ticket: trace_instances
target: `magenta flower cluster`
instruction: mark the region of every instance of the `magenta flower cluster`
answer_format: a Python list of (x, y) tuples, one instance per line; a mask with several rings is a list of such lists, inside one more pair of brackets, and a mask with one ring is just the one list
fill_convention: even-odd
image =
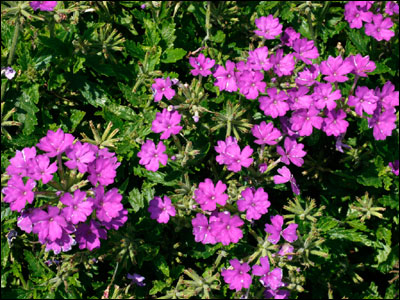
[[(241, 263), (237, 258), (229, 261), (231, 266), (227, 269), (222, 269), (221, 274), (231, 290), (239, 291), (244, 288), (249, 288), (252, 282), (252, 278), (248, 271), (252, 270), (251, 274), (258, 277), (263, 286), (266, 288), (265, 293), (276, 299), (283, 299), (289, 297), (289, 291), (280, 289), (286, 285), (282, 280), (283, 276), (283, 270), (280, 268), (271, 269), (268, 256), (260, 257), (260, 265), (256, 264), (251, 268), (248, 263)], [(273, 244), (277, 244), (281, 236), (290, 243), (297, 240), (297, 224), (290, 224), (287, 228), (282, 231), (283, 217), (279, 215), (271, 217), (272, 225), (266, 224), (266, 232), (269, 233), (268, 240)], [(283, 256), (292, 252), (294, 248), (289, 244), (285, 243), (277, 254)], [(291, 259), (290, 255), (287, 255), (287, 260)], [(277, 295), (283, 297), (281, 298), (274, 297)]]
[[(46, 136), (42, 138), (36, 147), (28, 147), (17, 151), (6, 170), (10, 178), (6, 187), (2, 189), (5, 202), (10, 204), (11, 210), (21, 212), (17, 225), (25, 232), (38, 234), (39, 242), (46, 245), (46, 251), (52, 250), (55, 254), (70, 250), (73, 245), (78, 243), (80, 249), (92, 250), (100, 247), (100, 239), (107, 239), (107, 230), (120, 228), (127, 220), (127, 212), (121, 203), (122, 197), (115, 188), (105, 192), (105, 186), (113, 183), (116, 176), (116, 170), (120, 164), (114, 153), (109, 152), (107, 148), (101, 149), (94, 145), (78, 141), (70, 134), (64, 133), (62, 129), (55, 131), (49, 130)], [(50, 199), (41, 207), (35, 207), (34, 199), (46, 194)], [(80, 189), (87, 183), (91, 183), (92, 188), (87, 191)], [(39, 191), (39, 187), (43, 188), (46, 184), (50, 187), (45, 191)], [(97, 220), (90, 217), (95, 212)], [(65, 161), (63, 164), (63, 154), (65, 154)], [(87, 181), (83, 180), (87, 173)], [(38, 149), (44, 153), (39, 154)]]
[[(374, 38), (379, 41), (386, 40), (384, 41), (388, 41), (396, 34), (391, 29), (394, 24), (389, 16), (385, 18), (381, 13), (374, 14), (371, 10), (373, 7), (374, 1), (349, 1), (345, 6), (345, 20), (348, 21), (350, 28), (354, 28), (359, 29), (365, 26), (365, 34)], [(385, 8), (385, 13), (390, 16), (399, 14), (399, 6), (396, 2), (392, 1), (387, 1)], [(376, 9), (374, 10), (377, 12), (380, 10)]]
[(57, 1), (31, 1), (29, 3), (32, 9), (36, 11), (37, 10), (39, 9), (41, 11), (53, 11), (56, 5), (57, 5)]

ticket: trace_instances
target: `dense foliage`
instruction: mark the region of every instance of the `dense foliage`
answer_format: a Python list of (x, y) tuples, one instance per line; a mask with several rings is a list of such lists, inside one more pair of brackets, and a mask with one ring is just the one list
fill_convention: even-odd
[(4, 298), (321, 298), (395, 298), (399, 296), (399, 5), (394, 1), (309, 1), (305, 2), (251, 1), (79, 1), (3, 1), (1, 27), (1, 184), (1, 290)]

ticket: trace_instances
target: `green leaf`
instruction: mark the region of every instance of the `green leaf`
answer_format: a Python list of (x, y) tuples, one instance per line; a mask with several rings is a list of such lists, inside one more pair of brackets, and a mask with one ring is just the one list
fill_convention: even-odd
[(373, 174), (373, 171), (369, 171), (368, 173), (364, 173), (359, 175), (357, 178), (357, 182), (365, 186), (372, 186), (376, 188), (382, 187), (380, 186), (382, 185), (381, 181), (377, 175)]
[(367, 48), (370, 40), (369, 36), (367, 36), (364, 34), (360, 34), (359, 30), (351, 29), (350, 30), (348, 33), (348, 37), (350, 40), (361, 54), (366, 55), (368, 54), (368, 50)]
[(86, 60), (85, 57), (83, 57), (77, 56), (76, 59), (77, 59), (74, 64), (73, 67), (73, 71), (74, 75), (76, 73), (83, 68), (83, 66)]
[(5, 268), (7, 264), (8, 260), (8, 255), (9, 257), (10, 250), (7, 239), (5, 239), (1, 238), (1, 264), (2, 268)]
[(155, 194), (155, 190), (152, 188), (143, 188), (142, 190), (142, 194), (136, 187), (129, 192), (128, 199), (128, 201), (131, 205), (134, 211), (134, 212), (138, 212), (141, 208), (143, 208), (153, 199)]
[(71, 133), (75, 131), (76, 128), (80, 123), (84, 117), (86, 113), (86, 112), (75, 109), (71, 109), (71, 113), (72, 111), (70, 118), (72, 124), (71, 129)]
[(18, 100), (15, 105), (20, 108), (26, 111), (28, 113), (26, 114), (18, 114), (18, 121), (19, 121), (24, 124), (24, 126), (23, 131), (24, 135), (29, 135), (33, 133), (35, 129), (35, 127), (38, 123), (37, 121), (36, 114), (39, 110), (34, 103), (30, 96), (25, 92), (23, 92), (23, 93), (18, 99)]
[(156, 260), (155, 259), (155, 263), (159, 270), (167, 277), (171, 276), (170, 275), (169, 268), (167, 263), (164, 257), (162, 256), (158, 256)]
[(323, 232), (326, 232), (338, 226), (340, 222), (332, 217), (328, 217), (328, 216), (326, 217), (322, 217), (319, 219), (317, 228)]
[(136, 106), (139, 104), (140, 100), (136, 95), (137, 94), (132, 92), (132, 87), (131, 87), (120, 82), (118, 82), (118, 86), (123, 94), (123, 96), (128, 102), (134, 106)]
[(210, 39), (212, 41), (218, 43), (223, 43), (225, 40), (226, 35), (225, 34), (222, 30), (218, 30), (216, 34), (211, 36)]
[(173, 63), (181, 59), (186, 55), (187, 51), (181, 48), (176, 48), (174, 49), (168, 49), (164, 52), (162, 57), (161, 62), (166, 63)]
[(29, 265), (29, 269), (32, 275), (37, 277), (41, 277), (44, 276), (44, 272), (43, 268), (40, 263), (38, 258), (35, 257), (31, 251), (25, 250), (23, 251), (24, 255), (24, 256)]
[(105, 108), (116, 115), (120, 118), (124, 120), (131, 121), (137, 120), (138, 118), (138, 116), (136, 114), (130, 107), (116, 104), (112, 103), (111, 103), (106, 106), (107, 107)]
[(162, 25), (161, 32), (161, 36), (164, 42), (166, 43), (167, 49), (173, 47), (175, 39), (176, 39), (175, 32), (175, 23), (170, 21), (164, 21)]
[(151, 290), (149, 291), (149, 295), (154, 295), (159, 292), (160, 292), (167, 286), (167, 282), (162, 280), (155, 280), (151, 282), (153, 282), (153, 286)]
[(102, 89), (93, 83), (88, 81), (86, 81), (84, 85), (83, 89), (80, 90), (82, 94), (82, 95), (87, 101), (87, 102), (95, 107), (103, 107), (109, 102), (107, 97)]

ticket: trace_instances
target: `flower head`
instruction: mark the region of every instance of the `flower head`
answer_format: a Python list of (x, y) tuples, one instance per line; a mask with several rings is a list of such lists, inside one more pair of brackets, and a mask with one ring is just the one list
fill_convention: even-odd
[(273, 290), (275, 290), (282, 286), (283, 286), (282, 280), (282, 276), (283, 274), (282, 269), (278, 268), (276, 268), (272, 270), (270, 270), (270, 266), (268, 258), (268, 256), (265, 256), (260, 258), (260, 265), (254, 265), (252, 269), (252, 274), (261, 277), (260, 280), (265, 287), (269, 287)]
[(199, 188), (195, 190), (194, 195), (195, 201), (201, 205), (201, 209), (206, 210), (212, 211), (216, 209), (216, 205), (217, 203), (224, 207), (229, 196), (225, 193), (227, 186), (219, 180), (215, 186), (214, 185), (211, 179), (207, 178), (206, 177), (205, 181), (200, 183)]
[(221, 274), (223, 277), (225, 282), (229, 284), (229, 289), (239, 291), (243, 288), (249, 288), (252, 280), (250, 275), (248, 273), (251, 269), (249, 265), (246, 263), (241, 264), (238, 259), (234, 259), (229, 261), (232, 267), (228, 269), (222, 269)]
[(171, 87), (172, 83), (170, 78), (168, 76), (166, 79), (160, 78), (156, 78), (154, 84), (152, 84), (152, 88), (154, 92), (154, 98), (155, 102), (159, 102), (163, 97), (163, 96), (170, 100), (174, 97), (175, 93), (175, 92)]
[(368, 114), (373, 114), (377, 106), (377, 101), (380, 99), (375, 95), (374, 90), (367, 88), (369, 87), (362, 86), (358, 86), (355, 93), (355, 96), (351, 95), (348, 100), (348, 105), (351, 106), (355, 106), (355, 110), (358, 115), (362, 117), (364, 111)]
[(264, 113), (267, 116), (271, 116), (272, 118), (276, 118), (276, 117), (285, 115), (288, 110), (289, 110), (289, 106), (287, 102), (288, 98), (287, 94), (283, 91), (278, 92), (278, 91), (275, 87), (273, 88), (268, 88), (267, 91), (268, 96), (260, 97), (259, 100), (260, 104), (260, 108)]
[(210, 223), (207, 218), (207, 217), (200, 213), (197, 213), (195, 218), (193, 218), (191, 222), (193, 227), (193, 233), (195, 237), (195, 242), (200, 242), (204, 244), (216, 244), (217, 242), (215, 236), (211, 233), (212, 223), (218, 220), (219, 219), (215, 216), (210, 216)]
[(12, 211), (16, 211), (20, 212), (26, 205), (26, 201), (31, 204), (34, 199), (34, 194), (33, 189), (36, 185), (36, 182), (32, 179), (27, 180), (25, 185), (21, 177), (17, 176), (12, 176), (9, 180), (7, 186), (2, 189), (2, 192), (5, 196), (3, 201), (10, 204), (10, 208)]
[(345, 75), (353, 71), (354, 67), (352, 63), (347, 60), (343, 61), (342, 57), (340, 55), (335, 58), (331, 56), (328, 57), (328, 60), (324, 61), (321, 62), (320, 66), (320, 70), (323, 75), (328, 75), (324, 77), (324, 81), (325, 80), (329, 82), (344, 82), (348, 80), (348, 77), (346, 76)]
[(245, 71), (241, 73), (241, 74), (238, 81), (238, 86), (241, 94), (245, 95), (246, 99), (255, 99), (258, 97), (259, 93), (265, 93), (266, 83), (262, 81), (264, 77), (264, 75), (259, 71)]
[(363, 58), (361, 54), (354, 55), (352, 55), (344, 59), (348, 61), (353, 65), (353, 69), (352, 73), (362, 77), (367, 77), (367, 72), (373, 72), (376, 68), (376, 64), (372, 61), (370, 60), (368, 55), (364, 57)]
[(175, 208), (172, 204), (170, 198), (166, 196), (163, 197), (164, 201), (160, 197), (156, 196), (154, 199), (150, 201), (148, 210), (151, 214), (151, 219), (156, 219), (158, 223), (167, 223), (169, 220), (170, 216), (175, 216), (176, 212)]
[(276, 128), (275, 128), (273, 123), (269, 121), (268, 125), (265, 121), (262, 121), (259, 125), (255, 125), (251, 130), (254, 137), (257, 138), (254, 142), (257, 144), (262, 145), (268, 144), (269, 145), (274, 145), (277, 143), (277, 139), (279, 139), (282, 135), (280, 131)]
[(147, 140), (142, 146), (140, 150), (137, 155), (140, 159), (139, 164), (144, 165), (147, 170), (155, 172), (159, 169), (159, 163), (165, 166), (168, 160), (168, 155), (164, 153), (166, 149), (165, 145), (160, 141), (156, 147), (153, 141)]
[(293, 47), (294, 40), (295, 41), (301, 37), (300, 33), (298, 33), (291, 27), (287, 27), (284, 31), (284, 32), (281, 36), (281, 40), (284, 45), (292, 47)]
[[(265, 45), (264, 47), (257, 48), (252, 51), (249, 51), (249, 56), (247, 60), (248, 65), (250, 65), (252, 70), (256, 71), (261, 70), (267, 71), (272, 68), (272, 64), (268, 58), (268, 49)], [(236, 67), (239, 69), (239, 66)]]
[(91, 144), (87, 143), (82, 143), (78, 141), (66, 150), (66, 155), (70, 160), (64, 163), (70, 169), (77, 169), (82, 174), (87, 172), (88, 164), (92, 162), (96, 159), (97, 147)]
[[(94, 188), (95, 198), (89, 198), (88, 200), (93, 203), (93, 209), (96, 209), (96, 215), (98, 220), (105, 222), (110, 222), (113, 218), (117, 218), (119, 216), (119, 212), (123, 210), (123, 206), (121, 203), (122, 195), (118, 193), (118, 189), (114, 188), (104, 193), (104, 187), (101, 185), (96, 188)], [(85, 206), (86, 212), (89, 212), (90, 208), (88, 203)], [(83, 197), (83, 193), (79, 196)]]
[(304, 162), (303, 157), (307, 154), (304, 150), (303, 152), (304, 145), (300, 143), (298, 143), (293, 139), (289, 137), (286, 137), (284, 142), (284, 146), (285, 150), (283, 150), (283, 148), (279, 146), (277, 147), (277, 151), (281, 156), (281, 161), (289, 166), (290, 162), (291, 162), (297, 166), (302, 166)]
[(40, 142), (36, 146), (41, 150), (48, 153), (46, 155), (49, 157), (54, 157), (64, 152), (67, 148), (71, 146), (74, 140), (73, 135), (64, 133), (62, 129), (60, 128), (55, 132), (49, 129), (46, 136), (40, 139)]
[(229, 92), (233, 92), (237, 91), (238, 88), (234, 68), (235, 70), (235, 63), (234, 63), (227, 59), (226, 64), (226, 69), (222, 66), (219, 65), (213, 75), (217, 80), (213, 85), (218, 86), (220, 91), (221, 91), (225, 90)]
[(56, 5), (57, 5), (57, 1), (32, 1), (29, 3), (32, 8), (32, 9), (36, 11), (38, 9), (41, 11), (53, 11)]
[(238, 227), (243, 226), (244, 222), (239, 216), (235, 215), (231, 217), (230, 213), (227, 211), (222, 212), (218, 213), (218, 219), (211, 223), (211, 234), (215, 237), (217, 242), (221, 242), (224, 245), (228, 245), (231, 243), (237, 243), (243, 236), (243, 231)]
[(279, 184), (289, 182), (290, 180), (292, 191), (297, 195), (301, 194), (300, 193), (300, 190), (293, 175), (291, 173), (289, 169), (285, 166), (277, 170), (280, 175), (276, 175), (273, 177), (274, 181), (275, 184)]
[(53, 206), (49, 206), (47, 213), (41, 209), (33, 210), (31, 217), (32, 223), (34, 223), (33, 232), (38, 234), (40, 240), (43, 244), (46, 240), (53, 241), (62, 238), (63, 232), (69, 225), (62, 214), (59, 208)]
[(324, 119), (324, 124), (322, 129), (323, 129), (328, 136), (333, 135), (336, 137), (343, 133), (345, 133), (349, 124), (345, 119), (346, 117), (346, 113), (341, 109), (337, 111), (333, 110), (327, 112), (327, 118)]
[(389, 162), (389, 167), (390, 167), (392, 172), (397, 176), (399, 176), (399, 160), (397, 160), (393, 162)]
[(16, 71), (11, 67), (4, 67), (6, 68), (1, 68), (1, 75), (5, 74), (6, 78), (10, 80), (13, 79), (16, 73)]
[(190, 65), (195, 69), (191, 70), (191, 74), (194, 76), (200, 75), (205, 77), (212, 74), (210, 70), (215, 64), (215, 60), (209, 58), (205, 58), (204, 54), (200, 53), (198, 57), (190, 57), (189, 60)]
[(246, 219), (250, 221), (254, 219), (255, 220), (260, 219), (262, 215), (268, 212), (268, 209), (271, 204), (268, 200), (268, 195), (261, 186), (256, 191), (250, 188), (246, 188), (241, 194), (242, 198), (237, 201), (238, 211), (246, 211)]
[(255, 34), (256, 34), (265, 38), (266, 39), (275, 39), (276, 36), (282, 33), (282, 24), (279, 23), (279, 19), (278, 18), (274, 18), (273, 15), (266, 16), (268, 17), (263, 16), (257, 19), (255, 19), (255, 25), (257, 26), (258, 30), (254, 30)]
[(60, 201), (67, 206), (63, 208), (62, 212), (67, 221), (71, 222), (73, 224), (77, 224), (80, 222), (85, 222), (87, 218), (91, 214), (93, 210), (92, 205), (93, 207), (93, 202), (89, 201), (85, 201), (86, 197), (86, 192), (80, 191), (79, 189), (75, 191), (73, 197), (70, 193), (66, 193), (60, 197)]
[(313, 40), (308, 40), (305, 38), (301, 39), (296, 39), (293, 43), (294, 55), (297, 59), (301, 60), (307, 64), (312, 64), (312, 63), (311, 59), (315, 59), (319, 57), (319, 53), (317, 48), (315, 47), (314, 42)]
[(171, 112), (164, 108), (162, 112), (162, 113), (157, 112), (156, 114), (156, 118), (152, 123), (152, 128), (153, 132), (158, 133), (163, 132), (159, 139), (167, 139), (169, 138), (171, 134), (178, 134), (182, 128), (182, 126), (177, 125), (180, 123), (181, 119), (181, 115), (177, 111)]
[(6, 170), (9, 175), (17, 175), (22, 177), (29, 176), (27, 175), (31, 172), (32, 166), (32, 161), (36, 156), (36, 148), (34, 147), (28, 148), (30, 147), (27, 147), (22, 150), (23, 151), (17, 150), (15, 155), (14, 157), (10, 159), (10, 164), (7, 168)]
[(132, 284), (136, 284), (136, 285), (141, 287), (146, 285), (145, 281), (144, 283), (145, 278), (139, 274), (135, 273), (132, 275), (128, 273), (126, 277), (132, 281)]
[(389, 29), (393, 27), (393, 23), (392, 21), (389, 17), (384, 19), (382, 14), (377, 14), (379, 15), (373, 15), (372, 20), (372, 22), (365, 25), (365, 33), (366, 35), (374, 37), (376, 40), (380, 41), (384, 40), (388, 41), (395, 35), (394, 31), (393, 31)]
[(271, 235), (267, 237), (269, 241), (273, 244), (277, 244), (279, 242), (281, 234), (286, 241), (290, 242), (290, 243), (295, 241), (298, 237), (297, 238), (296, 230), (298, 226), (297, 224), (289, 224), (287, 228), (283, 230), (282, 231), (283, 221), (283, 217), (279, 215), (275, 215), (277, 216), (270, 216), (271, 224), (266, 224), (265, 227), (265, 231)]
[(315, 102), (315, 107), (319, 109), (327, 108), (329, 110), (336, 108), (336, 104), (337, 106), (336, 100), (338, 100), (342, 97), (341, 92), (342, 91), (338, 90), (332, 91), (332, 85), (329, 83), (319, 83), (314, 89), (314, 94), (313, 92), (312, 96)]
[(96, 248), (100, 248), (100, 239), (107, 239), (107, 231), (103, 228), (101, 228), (99, 223), (93, 220), (91, 220), (89, 224), (81, 223), (78, 227), (75, 234), (76, 240), (79, 244), (79, 249), (83, 249), (87, 248), (90, 252), (91, 251)]

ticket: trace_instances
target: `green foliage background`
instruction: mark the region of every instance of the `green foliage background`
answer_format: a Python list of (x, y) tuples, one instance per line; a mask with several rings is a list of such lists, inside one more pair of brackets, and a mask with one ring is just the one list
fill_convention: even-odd
[[(235, 94), (219, 93), (209, 77), (201, 83), (190, 75), (189, 55), (204, 46), (203, 53), (223, 65), (227, 59), (238, 61), (245, 58), (247, 51), (258, 47), (259, 39), (253, 34), (255, 18), (272, 14), (278, 17), (285, 28), (291, 26), (304, 37), (314, 40), (320, 53), (319, 62), (344, 51), (344, 56), (357, 54), (368, 55), (378, 68), (361, 82), (370, 88), (381, 87), (389, 79), (399, 91), (399, 60), (398, 19), (394, 26), (396, 36), (389, 42), (379, 42), (363, 33), (363, 29), (350, 29), (344, 18), (344, 1), (311, 2), (229, 1), (220, 2), (192, 1), (109, 2), (105, 1), (59, 2), (54, 12), (34, 12), (27, 6), (29, 2), (2, 3), (1, 38), (1, 65), (8, 66), (9, 55), (14, 56), (11, 66), (18, 72), (12, 81), (2, 78), (2, 120), (1, 155), (2, 185), (6, 183), (5, 170), (16, 150), (33, 146), (50, 130), (60, 128), (77, 136), (92, 137), (89, 120), (98, 125), (101, 133), (111, 121), (113, 130), (118, 129), (117, 142), (110, 144), (121, 163), (114, 186), (122, 193), (124, 206), (129, 210), (129, 221), (117, 231), (110, 231), (108, 240), (102, 242), (101, 248), (90, 252), (77, 249), (56, 256), (45, 252), (33, 234), (25, 234), (15, 226), (18, 214), (10, 211), (8, 204), (1, 202), (1, 278), (2, 298), (101, 298), (107, 290), (110, 298), (126, 298), (208, 296), (203, 291), (192, 289), (187, 280), (202, 276), (211, 288), (210, 297), (237, 297), (242, 294), (231, 292), (217, 272), (223, 267), (229, 267), (228, 259), (247, 257), (259, 248), (257, 242), (248, 232), (252, 229), (247, 225), (245, 239), (236, 245), (203, 245), (195, 242), (192, 231), (190, 210), (184, 209), (165, 226), (151, 219), (147, 211), (148, 203), (155, 195), (168, 195), (175, 203), (188, 204), (195, 188), (204, 178), (221, 179), (228, 185), (230, 198), (237, 199), (241, 189), (251, 184), (250, 180), (264, 186), (272, 203), (271, 212), (279, 213), (298, 224), (301, 237), (295, 244), (298, 254), (284, 272), (293, 287), (292, 297), (307, 298), (398, 298), (399, 236), (399, 183), (387, 164), (398, 159), (399, 134), (397, 113), (397, 127), (385, 141), (375, 141), (366, 120), (349, 116), (350, 125), (344, 141), (353, 148), (342, 153), (335, 150), (335, 140), (318, 131), (302, 140), (308, 153), (304, 167), (293, 170), (302, 192), (301, 197), (294, 197), (286, 185), (273, 185), (270, 175), (261, 178), (242, 172), (234, 176), (215, 164), (215, 141), (225, 139), (226, 127), (223, 115), (229, 115), (233, 110), (237, 113), (231, 132), (241, 138), (241, 145), (254, 145), (247, 124), (259, 123), (263, 117), (259, 111), (257, 101), (244, 101)], [(172, 139), (165, 141), (169, 155), (178, 154), (177, 159), (153, 174), (138, 163), (137, 153), (145, 139), (159, 139), (151, 130), (151, 123), (160, 107), (166, 107), (169, 103), (154, 103), (151, 85), (155, 78), (169, 76), (188, 84), (189, 95), (179, 91), (177, 98), (183, 106), (183, 150)], [(146, 277), (146, 287), (132, 286), (125, 275), (136, 272)], [(270, 219), (265, 215), (254, 229), (256, 235), (264, 237), (263, 225)], [(255, 282), (248, 297), (262, 297), (261, 285)], [(20, 28), (14, 55), (10, 53), (16, 28)], [(18, 231), (18, 237), (9, 243), (6, 236), (12, 228)], [(44, 261), (55, 258), (61, 261), (60, 265), (47, 266)], [(350, 90), (352, 82), (341, 84), (342, 95)], [(13, 108), (12, 124), (5, 123), (5, 115)], [(192, 117), (198, 110), (201, 122), (195, 123)], [(279, 41), (269, 41), (268, 48), (273, 48)]]

